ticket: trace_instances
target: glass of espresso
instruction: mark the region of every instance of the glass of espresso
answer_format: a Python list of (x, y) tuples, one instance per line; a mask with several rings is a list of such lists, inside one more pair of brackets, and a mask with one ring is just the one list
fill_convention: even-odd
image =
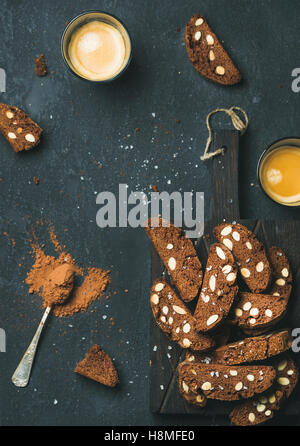
[(258, 164), (258, 178), (263, 191), (273, 200), (279, 204), (292, 207), (296, 207), (300, 206), (300, 138), (295, 137), (291, 138), (285, 138), (275, 142), (268, 149), (263, 152)]
[(132, 48), (130, 36), (125, 26), (119, 19), (112, 15), (99, 11), (88, 11), (74, 18), (67, 26), (62, 36), (61, 47), (63, 57), (69, 69), (77, 76), (83, 79), (93, 82), (106, 82), (114, 80), (121, 75), (128, 66), (131, 60)]

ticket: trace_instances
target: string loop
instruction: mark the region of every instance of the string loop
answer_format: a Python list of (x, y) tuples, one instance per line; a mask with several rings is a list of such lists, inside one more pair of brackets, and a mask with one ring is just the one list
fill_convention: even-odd
[[(213, 152), (209, 152), (210, 147), (212, 142), (212, 132), (210, 122), (210, 118), (215, 114), (219, 112), (223, 112), (227, 114), (231, 119), (232, 123), (236, 130), (240, 131), (242, 135), (245, 133), (248, 127), (249, 123), (248, 115), (241, 107), (234, 106), (229, 109), (219, 108), (214, 110), (208, 114), (206, 119), (206, 123), (208, 130), (209, 135), (207, 141), (203, 156), (200, 157), (202, 161), (210, 159), (216, 156), (222, 154), (223, 156), (225, 149), (222, 147)], [(238, 111), (242, 113), (245, 122), (241, 119), (235, 111)]]

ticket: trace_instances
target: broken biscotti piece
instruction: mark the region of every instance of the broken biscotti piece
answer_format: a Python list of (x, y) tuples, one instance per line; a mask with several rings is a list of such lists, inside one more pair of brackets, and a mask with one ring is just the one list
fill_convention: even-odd
[(247, 330), (248, 333), (257, 331), (262, 332), (273, 326), (283, 318), (286, 312), (287, 304), (282, 298), (277, 296), (242, 292), (239, 296), (240, 298), (234, 310), (234, 314), (233, 323), (237, 325), (244, 330)]
[(212, 362), (229, 365), (238, 364), (255, 361), (264, 360), (280, 354), (291, 348), (293, 338), (289, 330), (281, 330), (283, 331), (274, 332), (267, 335), (246, 338), (240, 341), (235, 342), (218, 348), (211, 354)]
[(252, 426), (264, 423), (265, 422), (274, 417), (274, 412), (279, 410), (282, 404), (290, 395), (294, 389), (298, 381), (298, 370), (294, 361), (288, 357), (277, 362), (274, 366), (277, 372), (276, 383), (273, 389), (262, 396), (254, 399), (250, 401), (244, 402), (235, 407), (230, 414), (231, 424), (238, 426)]
[(208, 336), (197, 332), (195, 328), (196, 321), (190, 312), (185, 306), (181, 300), (167, 282), (162, 279), (158, 279), (154, 283), (151, 289), (150, 302), (154, 318), (157, 324), (169, 337), (171, 339), (179, 344), (183, 348), (189, 348), (193, 350), (206, 350), (214, 346), (214, 341)]
[(148, 220), (148, 225), (145, 230), (168, 271), (183, 300), (188, 302), (195, 298), (198, 292), (202, 282), (202, 268), (192, 241), (185, 237), (184, 233), (181, 229), (166, 221), (160, 218), (153, 218)]
[(25, 112), (14, 106), (10, 106), (0, 102), (0, 130), (4, 137), (6, 138), (13, 148), (16, 153), (25, 150), (29, 150), (37, 146), (40, 141), (42, 130)]
[(115, 387), (118, 382), (118, 374), (113, 363), (111, 359), (98, 345), (93, 345), (89, 350), (86, 355), (84, 359), (78, 363), (74, 371), (77, 373), (110, 387)]
[(214, 234), (220, 243), (223, 243), (227, 248), (231, 250), (239, 268), (242, 277), (252, 292), (259, 293), (267, 289), (271, 279), (271, 268), (264, 248), (253, 233), (244, 226), (240, 224), (223, 224), (214, 228)]
[(220, 42), (201, 15), (196, 14), (188, 22), (185, 29), (185, 43), (188, 56), (194, 67), (201, 75), (210, 80), (225, 85), (233, 85), (239, 83), (242, 78), (241, 74)]
[(195, 392), (200, 389), (207, 398), (228, 401), (234, 401), (242, 398), (246, 399), (252, 397), (256, 394), (263, 393), (272, 386), (276, 376), (276, 372), (274, 368), (270, 366), (238, 366), (232, 367), (214, 364), (206, 365), (208, 364), (182, 362), (178, 367), (178, 372), (187, 388)]
[(268, 256), (273, 270), (274, 282), (271, 287), (270, 294), (279, 297), (287, 303), (289, 299), (291, 293), (292, 287), (292, 274), (288, 259), (287, 258), (281, 248), (275, 247), (271, 247), (268, 251)]
[(194, 314), (196, 321), (196, 327), (198, 331), (206, 332), (217, 327), (227, 316), (238, 292), (238, 288), (236, 284), (237, 270), (235, 262), (231, 252), (224, 245), (218, 244), (211, 245), (201, 291)]

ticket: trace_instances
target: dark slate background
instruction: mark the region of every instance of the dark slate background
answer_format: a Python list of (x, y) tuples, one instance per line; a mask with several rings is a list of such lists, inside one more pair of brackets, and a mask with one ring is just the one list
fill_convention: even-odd
[[(214, 108), (238, 105), (246, 109), (250, 118), (250, 128), (241, 141), (240, 183), (241, 213), (243, 218), (298, 218), (299, 210), (284, 209), (270, 202), (256, 186), (256, 165), (261, 152), (273, 141), (284, 136), (297, 135), (299, 126), (299, 96), (291, 91), (291, 72), (299, 63), (299, 23), (300, 5), (298, 0), (194, 0), (186, 2), (180, 0), (46, 1), (2, 0), (0, 20), (0, 66), (7, 72), (7, 92), (1, 94), (1, 101), (18, 106), (27, 111), (44, 129), (43, 142), (36, 151), (16, 155), (2, 136), (0, 140), (0, 226), (1, 230), (0, 247), (0, 325), (7, 333), (7, 353), (0, 353), (1, 412), (0, 425), (154, 425), (179, 425), (224, 424), (228, 420), (193, 417), (157, 417), (149, 413), (148, 293), (150, 284), (150, 245), (142, 230), (124, 229), (99, 229), (96, 225), (96, 193), (105, 190), (117, 192), (119, 183), (128, 183), (129, 190), (149, 192), (153, 183), (162, 191), (204, 191), (206, 210), (209, 206), (209, 169), (199, 158), (207, 137), (204, 117)], [(29, 387), (19, 390), (10, 383), (10, 377), (29, 342), (42, 315), (41, 299), (30, 295), (23, 281), (32, 264), (28, 240), (33, 224), (40, 218), (54, 223), (59, 240), (67, 246), (70, 253), (83, 264), (112, 269), (111, 291), (116, 290), (118, 294), (91, 306), (94, 311), (59, 320), (52, 317), (43, 336)], [(95, 8), (116, 14), (126, 23), (132, 35), (134, 51), (132, 64), (124, 76), (112, 84), (92, 85), (74, 77), (65, 69), (60, 52), (60, 38), (66, 22), (82, 11)], [(186, 56), (183, 37), (185, 23), (195, 12), (201, 12), (224, 42), (244, 75), (243, 84), (232, 88), (224, 88), (202, 79), (193, 69)], [(111, 390), (75, 375), (72, 369), (89, 347), (97, 341), (116, 359), (121, 379), (120, 389)], [(37, 78), (32, 59), (41, 53), (45, 54), (49, 70), (55, 72), (51, 77)], [(228, 118), (216, 117), (214, 128), (231, 128)], [(45, 228), (40, 234), (41, 240), (48, 241)], [(292, 424), (295, 420), (278, 420), (282, 424)], [(33, 176), (41, 178), (38, 186), (33, 183)], [(117, 321), (113, 327), (108, 324), (111, 316)], [(15, 240), (15, 248), (8, 239), (4, 232)]]

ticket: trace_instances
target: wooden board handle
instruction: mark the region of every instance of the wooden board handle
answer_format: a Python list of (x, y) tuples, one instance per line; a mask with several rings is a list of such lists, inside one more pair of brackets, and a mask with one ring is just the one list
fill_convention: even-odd
[(240, 218), (239, 205), (238, 182), (238, 166), (239, 144), (239, 132), (230, 130), (221, 130), (213, 132), (212, 151), (216, 150), (219, 148), (224, 147), (226, 151), (224, 156), (217, 156), (210, 161), (212, 166), (211, 197), (210, 202), (210, 219), (221, 222), (225, 219), (231, 221)]

